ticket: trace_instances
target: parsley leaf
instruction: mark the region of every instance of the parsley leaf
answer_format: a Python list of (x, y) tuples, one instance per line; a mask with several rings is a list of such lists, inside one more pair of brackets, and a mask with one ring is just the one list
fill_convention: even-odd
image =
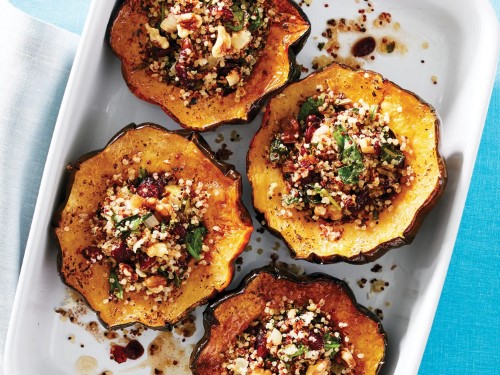
[(189, 253), (194, 259), (198, 260), (202, 259), (200, 255), (202, 250), (203, 240), (204, 237), (207, 233), (207, 229), (203, 226), (199, 226), (187, 232), (185, 240), (186, 246)]
[(379, 106), (377, 105), (372, 105), (369, 110), (369, 117), (370, 121), (373, 121), (375, 118), (377, 112), (379, 108)]
[[(257, 9), (252, 13), (252, 17), (250, 18), (251, 23), (250, 24), (248, 28), (248, 30), (252, 32), (256, 30), (263, 25), (263, 21), (260, 14), (258, 10)], [(255, 17), (255, 19), (252, 18), (253, 17)]]
[(298, 196), (290, 195), (283, 195), (282, 200), (283, 204), (284, 204), (287, 206), (289, 206), (299, 203), (299, 198)]
[(326, 334), (324, 337), (324, 347), (325, 351), (333, 350), (332, 351), (330, 355), (332, 358), (336, 353), (338, 351), (334, 350), (340, 347), (340, 337), (336, 337), (330, 334)]
[(232, 7), (233, 19), (230, 23), (225, 24), (226, 28), (232, 31), (241, 31), (244, 25), (245, 12), (237, 6), (235, 5)]
[(119, 282), (119, 280), (116, 272), (113, 268), (110, 272), (109, 279), (108, 278), (110, 292), (114, 294), (118, 299), (123, 299), (123, 290), (122, 286)]
[(278, 162), (283, 161), (284, 157), (289, 153), (288, 147), (282, 142), (279, 136), (276, 136), (270, 145), (269, 154), (269, 160), (272, 162)]
[(139, 170), (138, 177), (139, 181), (144, 179), (148, 176), (148, 172), (147, 171), (144, 167), (140, 167)]
[(300, 344), (295, 347), (297, 347), (297, 351), (289, 356), (291, 358), (297, 357), (307, 352), (308, 351), (308, 347), (304, 345)]
[[(391, 143), (385, 142), (381, 142), (380, 147), (381, 145), (381, 153), (380, 157), (381, 161), (385, 161), (390, 164), (391, 164), (394, 159), (395, 162), (395, 166), (399, 166), (403, 165), (405, 161), (405, 157), (402, 151), (398, 149)], [(386, 140), (390, 138), (395, 139), (396, 137), (394, 133), (391, 130), (382, 132), (382, 138), (386, 139)]]
[(150, 212), (145, 215), (141, 216), (137, 214), (125, 218), (116, 224), (116, 228), (121, 232), (122, 232), (122, 236), (127, 237), (133, 232), (138, 230), (140, 225), (146, 220), (154, 214)]
[(298, 121), (301, 122), (305, 120), (308, 115), (315, 114), (319, 114), (319, 107), (324, 104), (324, 100), (323, 98), (319, 98), (315, 99), (313, 97), (309, 97), (302, 105), (299, 111), (299, 113), (297, 117)]
[(365, 169), (362, 158), (362, 155), (353, 139), (348, 135), (346, 131), (342, 126), (338, 126), (335, 130), (333, 135), (338, 147), (340, 155), (340, 158), (344, 166), (338, 169), (338, 174), (342, 181), (347, 184), (354, 184), (358, 182), (360, 173)]

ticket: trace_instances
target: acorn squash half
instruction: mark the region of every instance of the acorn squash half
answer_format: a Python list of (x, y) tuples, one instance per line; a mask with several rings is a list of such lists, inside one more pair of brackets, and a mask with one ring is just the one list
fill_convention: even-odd
[[(379, 74), (369, 71), (356, 71), (339, 64), (333, 64), (288, 87), (269, 102), (260, 128), (251, 143), (247, 158), (247, 173), (253, 192), (253, 203), (257, 211), (263, 214), (268, 227), (283, 238), (296, 258), (321, 263), (344, 261), (362, 264), (382, 256), (388, 249), (411, 243), (424, 217), (436, 203), (443, 192), (447, 178), (445, 164), (438, 150), (440, 122), (434, 109), (414, 94), (385, 79)], [(327, 87), (340, 95), (338, 101), (339, 111), (350, 100), (366, 105), (365, 116), (375, 116), (388, 122), (388, 127), (384, 131), (402, 144), (403, 140), (411, 151), (393, 150), (395, 164), (401, 163), (401, 171), (411, 171), (413, 181), (409, 184), (401, 183), (400, 192), (387, 198), (391, 208), (372, 213), (373, 223), (364, 226), (354, 220), (344, 222), (332, 220), (312, 220), (309, 212), (283, 206), (283, 197), (289, 193), (282, 168), (269, 159), (279, 157), (280, 149), (271, 144), (278, 134), (289, 134), (295, 123), (298, 139), (307, 138), (304, 121), (298, 126), (294, 119), (311, 112), (314, 121), (316, 108), (312, 99), (319, 89)], [(339, 165), (344, 165), (351, 174), (358, 162), (356, 156), (361, 154), (356, 145)], [(342, 177), (340, 168), (337, 173), (342, 182), (353, 183), (347, 179), (352, 178), (359, 184), (356, 173)], [(325, 235), (325, 227), (331, 226), (340, 228), (333, 238)], [(319, 192), (316, 198), (324, 201), (325, 195), (329, 201), (336, 197), (326, 196), (320, 185), (315, 185)], [(340, 209), (345, 209), (344, 201), (332, 202)], [(334, 134), (332, 142), (338, 142), (334, 136), (345, 136), (343, 131)], [(345, 144), (337, 147), (344, 147), (344, 153), (349, 149)], [(332, 159), (331, 164), (338, 163), (339, 159)], [(376, 147), (371, 147), (371, 152), (377, 152)], [(278, 154), (271, 155), (273, 147)], [(310, 144), (315, 142), (313, 133)], [(284, 150), (292, 149), (285, 144)]]
[[(321, 314), (329, 319), (329, 328), (339, 334), (323, 334), (326, 328), (316, 325), (315, 334), (297, 325), (295, 332), (301, 337), (291, 341), (292, 345), (301, 350), (302, 354), (289, 348), (284, 349), (290, 356), (301, 359), (313, 350), (319, 350), (319, 359), (329, 361), (328, 372), (317, 372), (336, 374), (349, 367), (352, 374), (377, 374), (384, 361), (387, 339), (380, 320), (371, 312), (357, 303), (351, 290), (345, 282), (321, 273), (299, 276), (294, 275), (284, 270), (271, 267), (265, 267), (251, 272), (236, 290), (229, 292), (217, 301), (208, 306), (204, 314), (205, 334), (193, 351), (190, 364), (193, 373), (199, 375), (235, 373), (230, 371), (224, 372), (223, 362), (230, 363), (227, 359), (229, 350), (241, 337), (244, 332), (257, 337), (255, 341), (250, 337), (248, 348), (254, 352), (254, 358), (260, 357), (267, 366), (257, 365), (259, 370), (252, 372), (250, 363), (242, 363), (248, 366), (246, 374), (270, 374), (279, 372), (270, 370), (271, 362), (277, 358), (271, 347), (276, 344), (286, 345), (288, 338), (284, 336), (290, 327), (284, 326), (280, 329), (281, 334), (276, 341), (276, 332), (265, 323), (271, 321), (268, 309), (282, 309), (280, 315), (305, 323), (299, 318), (307, 310), (306, 316), (317, 309), (311, 308), (314, 303)], [(292, 302), (296, 310), (292, 316), (287, 309), (282, 307), (284, 298)], [(302, 368), (299, 373), (314, 374), (313, 368), (306, 370)], [(312, 360), (303, 367), (319, 365)], [(309, 317), (315, 322), (320, 320), (318, 315)], [(306, 330), (307, 339), (302, 336), (302, 330)], [(277, 357), (283, 359), (283, 351)], [(333, 348), (332, 352), (325, 353), (329, 348)], [(272, 324), (277, 325), (278, 316)], [(312, 351), (309, 358), (314, 358)], [(288, 366), (294, 365), (289, 361)]]
[[(55, 231), (60, 247), (58, 271), (62, 281), (82, 295), (107, 328), (116, 328), (134, 323), (140, 323), (153, 328), (161, 328), (177, 322), (192, 309), (229, 285), (234, 273), (233, 261), (241, 252), (249, 240), (253, 227), (248, 213), (241, 200), (241, 175), (230, 165), (217, 160), (207, 144), (197, 133), (188, 131), (169, 131), (157, 125), (147, 123), (125, 127), (101, 150), (87, 154), (69, 167), (70, 175), (66, 200), (55, 218)], [(193, 186), (191, 190), (185, 190), (177, 201), (155, 198), (148, 193), (159, 187), (169, 194), (180, 192), (180, 184)], [(138, 213), (147, 206), (148, 214), (124, 214), (125, 204), (118, 208), (120, 196), (126, 196), (132, 189), (136, 193), (120, 199), (128, 205), (136, 205)], [(194, 189), (198, 195), (203, 191), (204, 205), (196, 206)], [(204, 209), (203, 217), (199, 213), (195, 222), (190, 214)], [(135, 289), (129, 286), (142, 280), (143, 284)], [(116, 191), (116, 198), (107, 198), (110, 192)], [(181, 269), (189, 269), (190, 274), (180, 273)], [(130, 182), (124, 189), (121, 180)], [(181, 220), (183, 216), (189, 218), (187, 222)], [(159, 176), (168, 176), (161, 182)], [(104, 222), (110, 228), (106, 233)], [(176, 256), (168, 258), (169, 251)], [(151, 233), (159, 239), (155, 242)], [(161, 244), (170, 241), (168, 247)], [(171, 208), (177, 204), (176, 212)], [(122, 281), (128, 277), (130, 282)]]
[[(211, 95), (199, 98), (187, 106), (181, 98), (183, 87), (160, 81), (152, 75), (149, 69), (148, 54), (146, 48), (149, 38), (145, 25), (148, 23), (148, 15), (150, 0), (125, 0), (112, 17), (108, 30), (110, 47), (122, 63), (122, 72), (129, 89), (139, 98), (158, 105), (171, 117), (183, 127), (199, 131), (205, 131), (222, 124), (237, 123), (248, 123), (253, 119), (268, 96), (281, 88), (289, 82), (298, 78), (295, 56), (301, 49), (310, 32), (310, 24), (304, 12), (292, 0), (269, 0), (279, 18), (279, 22), (271, 20), (267, 39), (262, 42), (264, 46), (256, 64), (243, 86), (244, 94), (233, 91), (224, 95)], [(169, 49), (159, 51), (160, 55), (169, 54)], [(167, 16), (168, 6), (160, 12)], [(158, 25), (160, 36), (166, 35)], [(170, 46), (176, 41), (170, 40)]]

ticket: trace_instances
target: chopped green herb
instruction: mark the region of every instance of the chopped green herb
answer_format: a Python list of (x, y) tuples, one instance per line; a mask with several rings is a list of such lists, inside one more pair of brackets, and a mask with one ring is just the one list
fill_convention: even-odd
[(326, 334), (324, 337), (324, 347), (325, 351), (333, 350), (332, 351), (330, 355), (332, 358), (336, 353), (338, 351), (334, 350), (340, 347), (340, 337), (336, 337), (330, 334)]
[(324, 104), (324, 99), (320, 97), (318, 98), (309, 97), (302, 105), (299, 111), (298, 117), (297, 118), (299, 122), (301, 122), (305, 120), (308, 115), (315, 114), (319, 114), (319, 107)]
[(122, 286), (119, 282), (119, 280), (116, 272), (113, 268), (110, 272), (110, 273), (108, 281), (109, 281), (109, 285), (110, 293), (114, 294), (118, 299), (123, 299), (123, 290)]
[(235, 5), (233, 5), (232, 10), (233, 15), (233, 19), (231, 23), (226, 23), (225, 27), (232, 31), (241, 31), (244, 25), (244, 20), (245, 12)]
[(338, 147), (342, 162), (344, 166), (338, 169), (339, 176), (344, 183), (349, 184), (354, 184), (358, 182), (359, 178), (359, 174), (363, 172), (364, 166), (361, 153), (358, 149), (356, 144), (352, 138), (350, 137), (342, 126), (338, 126), (335, 130), (333, 135)]
[(319, 193), (321, 197), (326, 197), (329, 201), (332, 206), (334, 206), (337, 210), (341, 210), (342, 209), (340, 205), (331, 195), (327, 190), (323, 188), (323, 189), (320, 190)]
[(178, 289), (181, 285), (181, 281), (180, 277), (176, 274), (174, 274), (174, 277), (173, 282), (174, 284)]
[(285, 156), (289, 153), (289, 151), (287, 147), (281, 140), (280, 136), (277, 136), (271, 143), (269, 153), (269, 160), (272, 162), (279, 162), (283, 160)]
[(145, 179), (148, 175), (148, 174), (147, 170), (143, 167), (140, 167), (139, 170), (138, 179), (141, 180)]
[(396, 166), (400, 166), (404, 164), (405, 158), (403, 152), (395, 148), (394, 145), (388, 143), (385, 143), (381, 144), (381, 155), (380, 157), (382, 161), (385, 161), (391, 165), (394, 160)]
[(308, 351), (308, 347), (304, 345), (300, 344), (295, 346), (297, 347), (297, 351), (289, 356), (291, 358), (297, 357), (307, 352)]
[(116, 228), (122, 233), (122, 236), (126, 237), (132, 233), (138, 230), (140, 225), (146, 220), (154, 214), (150, 212), (145, 215), (141, 216), (137, 214), (125, 218), (116, 224)]
[[(381, 152), (380, 159), (390, 164), (393, 164), (393, 160), (395, 161), (394, 165), (399, 166), (403, 165), (405, 161), (405, 157), (402, 151), (398, 150), (392, 143), (384, 142), (380, 144), (381, 148)], [(387, 140), (390, 139), (396, 139), (395, 135), (390, 129), (387, 131), (385, 131), (381, 134), (383, 139)]]
[(388, 53), (392, 53), (394, 51), (395, 47), (395, 42), (393, 41), (391, 42), (386, 44), (386, 52)]
[(194, 259), (198, 260), (202, 259), (200, 255), (202, 251), (203, 239), (206, 233), (207, 233), (207, 229), (203, 226), (199, 226), (187, 232), (185, 241), (187, 249), (189, 253)]
[[(263, 21), (260, 14), (258, 10), (257, 9), (253, 12), (252, 16), (250, 19), (250, 26), (249, 24), (248, 30), (252, 32), (256, 30), (263, 25)], [(255, 19), (253, 18), (252, 17), (255, 17)]]
[(189, 197), (186, 197), (188, 198), (182, 201), (183, 211), (185, 213), (190, 209), (191, 205)]
[(325, 44), (324, 42), (321, 42), (317, 44), (317, 47), (319, 50), (320, 51), (324, 48)]
[(372, 105), (370, 108), (369, 113), (369, 117), (370, 121), (373, 121), (375, 118), (377, 112), (379, 108), (379, 106), (377, 105)]
[(282, 197), (282, 201), (285, 205), (289, 206), (294, 204), (299, 203), (299, 197), (291, 195), (285, 195)]
[(160, 231), (161, 233), (165, 233), (168, 229), (168, 224), (163, 221), (160, 224)]

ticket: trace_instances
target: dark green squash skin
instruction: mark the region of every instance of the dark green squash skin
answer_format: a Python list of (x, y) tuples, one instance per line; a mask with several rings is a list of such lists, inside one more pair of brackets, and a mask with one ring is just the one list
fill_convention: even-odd
[[(136, 93), (136, 87), (133, 87), (125, 77), (124, 64), (122, 60), (122, 70), (124, 78), (129, 89), (133, 93), (141, 99), (160, 106), (164, 112), (176, 122), (184, 128), (202, 132), (212, 130), (222, 125), (241, 125), (250, 123), (260, 111), (270, 97), (278, 93), (290, 83), (299, 80), (301, 74), (300, 69), (301, 65), (297, 64), (296, 57), (304, 46), (311, 33), (311, 22), (306, 14), (299, 5), (292, 0), (288, 0), (290, 4), (296, 9), (302, 19), (309, 24), (309, 28), (295, 43), (291, 44), (288, 50), (289, 73), (287, 81), (283, 83), (280, 87), (266, 93), (257, 100), (252, 103), (247, 113), (247, 119), (236, 118), (217, 122), (203, 127), (190, 127), (189, 123), (182, 123), (175, 115), (162, 105), (154, 101), (150, 101), (144, 96)], [(109, 47), (118, 58), (121, 58), (112, 47), (111, 38), (112, 27), (121, 9), (127, 0), (117, 0), (114, 7), (109, 21), (107, 26), (106, 35), (106, 40)]]
[[(95, 312), (98, 320), (106, 329), (114, 330), (121, 329), (134, 325), (136, 322), (120, 325), (110, 325), (101, 318), (99, 312), (92, 309), (86, 298), (67, 283), (64, 273), (62, 270), (63, 265), (62, 258), (62, 249), (55, 233), (63, 211), (68, 201), (75, 178), (76, 172), (81, 164), (95, 156), (101, 152), (110, 145), (118, 140), (125, 134), (130, 131), (139, 129), (144, 127), (148, 127), (181, 136), (188, 140), (193, 142), (204, 155), (207, 158), (226, 176), (234, 180), (237, 184), (241, 197), (242, 183), (242, 176), (235, 170), (233, 165), (222, 161), (217, 158), (206, 141), (200, 134), (193, 131), (183, 129), (172, 131), (166, 129), (159, 125), (152, 123), (143, 123), (139, 124), (131, 123), (123, 128), (112, 137), (102, 149), (89, 152), (80, 157), (74, 164), (70, 163), (67, 167), (67, 175), (63, 185), (66, 186), (65, 197), (56, 210), (52, 220), (53, 235), (58, 245), (57, 266), (57, 272), (62, 282), (68, 287), (80, 295), (90, 309)], [(244, 222), (251, 225), (252, 221), (247, 209), (240, 201), (239, 212), (239, 218)], [(209, 296), (200, 301), (185, 312), (179, 319), (180, 320), (196, 307), (200, 305), (204, 304), (216, 295), (218, 291), (214, 291), (211, 296)], [(160, 327), (155, 327), (147, 326), (148, 328), (156, 330), (171, 330), (174, 323), (170, 323)], [(231, 280), (234, 276), (234, 261), (229, 266)]]
[[(201, 353), (209, 342), (212, 332), (212, 327), (220, 323), (214, 315), (214, 311), (228, 300), (235, 296), (245, 293), (246, 288), (260, 273), (267, 273), (277, 280), (286, 280), (300, 285), (309, 284), (313, 284), (317, 282), (324, 281), (340, 286), (343, 291), (353, 303), (356, 309), (364, 315), (377, 323), (378, 329), (378, 333), (383, 336), (384, 342), (385, 352), (387, 348), (387, 336), (384, 330), (381, 322), (377, 315), (363, 306), (357, 303), (354, 293), (347, 283), (339, 279), (324, 273), (315, 273), (299, 276), (290, 272), (285, 269), (271, 265), (256, 269), (247, 274), (236, 288), (222, 293), (217, 300), (209, 304), (203, 313), (204, 336), (200, 340), (195, 346), (191, 355), (190, 362), (190, 368), (195, 375), (198, 374), (197, 369), (197, 360)], [(376, 374), (380, 372), (385, 360), (385, 354), (378, 366)]]

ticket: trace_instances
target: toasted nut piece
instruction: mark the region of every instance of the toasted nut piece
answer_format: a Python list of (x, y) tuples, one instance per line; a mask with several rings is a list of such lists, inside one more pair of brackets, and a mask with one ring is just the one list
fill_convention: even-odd
[(132, 283), (137, 281), (138, 280), (138, 276), (135, 272), (131, 266), (125, 263), (120, 263), (118, 266), (118, 272), (120, 277)]
[(212, 55), (217, 58), (224, 57), (228, 52), (231, 48), (231, 37), (225, 30), (224, 26), (220, 25), (217, 28), (217, 39), (212, 49)]
[(329, 374), (329, 370), (331, 366), (331, 362), (329, 359), (325, 359), (319, 361), (315, 364), (309, 366), (306, 372), (306, 375), (327, 375)]
[(144, 202), (145, 200), (144, 198), (136, 194), (133, 194), (130, 200), (131, 206), (131, 208), (136, 209), (140, 208)]
[(187, 37), (192, 33), (198, 29), (202, 24), (202, 17), (194, 13), (185, 13), (177, 16), (177, 31), (180, 38), (183, 39)]
[(360, 148), (363, 153), (368, 154), (375, 153), (375, 149), (373, 145), (371, 144), (371, 140), (368, 138), (360, 138), (357, 142)]
[(161, 257), (168, 254), (170, 252), (169, 251), (166, 244), (161, 242), (159, 242), (149, 246), (146, 250), (146, 252), (149, 257)]
[(145, 26), (150, 38), (153, 43), (160, 47), (160, 48), (165, 49), (169, 48), (169, 44), (168, 39), (160, 35), (160, 33), (158, 29), (150, 26), (150, 25), (146, 23)]
[(341, 358), (347, 366), (351, 369), (355, 367), (356, 365), (356, 363), (351, 353), (347, 348), (343, 348), (341, 351)]
[(239, 82), (240, 80), (240, 76), (237, 70), (235, 69), (233, 69), (226, 77), (227, 83), (228, 81), (229, 86), (233, 86)]
[(234, 49), (238, 51), (239, 51), (244, 48), (249, 44), (252, 39), (252, 36), (249, 30), (243, 29), (243, 30), (233, 33), (231, 37), (231, 44)]
[(165, 18), (160, 25), (160, 28), (164, 30), (165, 32), (170, 33), (174, 33), (177, 29), (177, 21), (176, 17), (173, 13), (169, 13), (167, 17), (165, 17)]
[(149, 277), (145, 279), (144, 284), (147, 288), (149, 290), (154, 293), (158, 293), (162, 291), (163, 289), (167, 284), (165, 277), (161, 276), (149, 276)]
[(275, 328), (271, 331), (271, 332), (268, 339), (272, 344), (276, 346), (281, 344), (282, 340), (282, 335), (280, 331)]

